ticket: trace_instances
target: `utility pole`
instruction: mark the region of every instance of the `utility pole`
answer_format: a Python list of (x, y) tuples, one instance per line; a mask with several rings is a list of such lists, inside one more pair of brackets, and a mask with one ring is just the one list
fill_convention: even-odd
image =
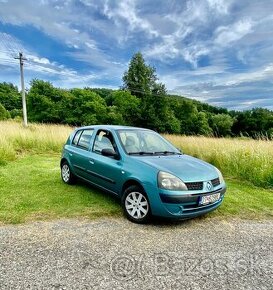
[(20, 66), (21, 84), (21, 94), (22, 98), (23, 116), (23, 121), (24, 127), (27, 127), (27, 114), (26, 101), (25, 92), (24, 79), (24, 75), (23, 68), (24, 60), (26, 60), (26, 58), (24, 58), (22, 53), (20, 51), (19, 56), (20, 57), (15, 57), (15, 59), (19, 59)]

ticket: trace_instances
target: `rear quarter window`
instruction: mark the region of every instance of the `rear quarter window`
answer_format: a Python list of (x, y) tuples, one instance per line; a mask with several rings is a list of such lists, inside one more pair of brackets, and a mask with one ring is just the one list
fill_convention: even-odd
[(74, 136), (73, 140), (72, 141), (72, 145), (75, 145), (75, 147), (78, 143), (80, 136), (82, 132), (82, 130), (81, 130), (77, 131), (77, 132)]

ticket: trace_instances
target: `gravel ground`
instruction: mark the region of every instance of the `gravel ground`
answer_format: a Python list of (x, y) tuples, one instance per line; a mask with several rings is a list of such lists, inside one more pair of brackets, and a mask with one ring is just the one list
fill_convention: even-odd
[(94, 221), (78, 220), (61, 220), (50, 222), (37, 222), (29, 224), (14, 226), (0, 226), (0, 289), (6, 289), (235, 289), (272, 289), (273, 281), (273, 221), (254, 221), (206, 219), (200, 219), (174, 223), (159, 223), (151, 225), (137, 225), (121, 219), (103, 219)]

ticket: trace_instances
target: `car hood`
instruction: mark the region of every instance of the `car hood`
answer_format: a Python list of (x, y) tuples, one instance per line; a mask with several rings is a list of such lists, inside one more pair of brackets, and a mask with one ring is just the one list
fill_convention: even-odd
[(184, 155), (150, 156), (139, 156), (135, 157), (141, 162), (151, 166), (161, 171), (165, 171), (170, 173), (178, 177), (186, 182), (203, 181), (211, 180), (218, 177), (218, 174), (214, 166), (206, 162), (188, 155), (182, 154)]

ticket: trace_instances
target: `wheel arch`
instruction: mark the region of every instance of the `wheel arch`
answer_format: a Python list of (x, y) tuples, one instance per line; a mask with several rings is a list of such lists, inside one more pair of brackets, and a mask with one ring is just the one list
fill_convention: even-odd
[(145, 194), (147, 194), (142, 184), (137, 180), (134, 179), (130, 179), (126, 181), (125, 182), (122, 187), (122, 191), (121, 194), (123, 195), (125, 190), (129, 187), (133, 185), (138, 186), (143, 190)]
[(60, 166), (62, 166), (64, 162), (70, 163), (68, 161), (65, 157), (63, 157), (60, 162)]

